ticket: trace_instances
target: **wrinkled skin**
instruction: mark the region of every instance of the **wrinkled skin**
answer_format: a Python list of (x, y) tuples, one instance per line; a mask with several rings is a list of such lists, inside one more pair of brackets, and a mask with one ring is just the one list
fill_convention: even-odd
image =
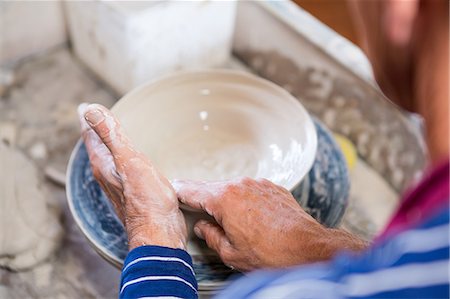
[(185, 221), (179, 207), (176, 194), (170, 183), (155, 168), (147, 157), (135, 150), (129, 139), (123, 133), (119, 123), (108, 109), (100, 105), (94, 104), (90, 105), (82, 104), (79, 108), (79, 116), (82, 132), (82, 137), (87, 149), (94, 176), (111, 201), (118, 216), (125, 226), (128, 236), (130, 250), (141, 245), (157, 245), (185, 249), (187, 233)]
[(319, 261), (329, 259), (339, 250), (361, 250), (368, 246), (365, 242), (342, 230), (326, 229), (301, 208), (289, 191), (264, 179), (255, 180), (248, 178), (243, 178), (237, 180), (217, 182), (174, 181), (174, 186), (177, 191), (180, 201), (191, 208), (203, 210), (216, 219), (216, 223), (202, 220), (195, 225), (194, 231), (199, 238), (205, 239), (209, 247), (217, 251), (224, 263), (242, 271), (264, 268), (282, 267)]

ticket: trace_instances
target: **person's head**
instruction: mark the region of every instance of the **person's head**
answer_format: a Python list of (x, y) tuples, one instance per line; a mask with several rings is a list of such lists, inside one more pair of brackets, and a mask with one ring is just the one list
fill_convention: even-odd
[(353, 13), (355, 26), (359, 34), (361, 46), (366, 53), (373, 66), (375, 77), (380, 87), (387, 97), (404, 109), (421, 114), (425, 120), (428, 146), (432, 160), (436, 161), (448, 157), (449, 149), (449, 59), (448, 55), (449, 37), (449, 0), (399, 0), (367, 1), (349, 0)]

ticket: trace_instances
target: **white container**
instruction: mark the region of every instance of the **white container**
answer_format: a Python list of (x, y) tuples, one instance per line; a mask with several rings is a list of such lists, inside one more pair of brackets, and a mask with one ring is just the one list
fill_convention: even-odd
[(127, 2), (113, 1), (71, 1), (65, 3), (68, 20), (68, 24), (72, 43), (75, 53), (84, 63), (118, 92), (122, 94), (142, 83), (173, 71), (194, 68), (222, 66), (229, 58), (235, 18), (236, 1), (175, 1), (139, 2), (131, 1)]
[(44, 51), (59, 44), (64, 43), (67, 39), (65, 28), (62, 6), (60, 1), (38, 1), (34, 2), (28, 1), (0, 1), (0, 65), (6, 65), (33, 54)]

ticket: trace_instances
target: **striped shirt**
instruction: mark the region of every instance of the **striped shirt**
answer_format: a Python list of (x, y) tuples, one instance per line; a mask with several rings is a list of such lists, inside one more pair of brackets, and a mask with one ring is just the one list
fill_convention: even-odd
[[(333, 261), (306, 266), (300, 266), (281, 270), (259, 271), (238, 279), (216, 297), (220, 299), (225, 298), (449, 298), (449, 177), (449, 167), (447, 163), (432, 174), (424, 179), (423, 183), (409, 193), (393, 219), (371, 248), (360, 254), (340, 253)], [(184, 250), (153, 246), (144, 246), (135, 249), (127, 256), (122, 273), (120, 298), (170, 297), (189, 298), (197, 298), (197, 286), (190, 256)]]
[(129, 252), (125, 260), (121, 278), (121, 284), (119, 294), (120, 298), (170, 297), (173, 298), (197, 298), (197, 283), (193, 269), (191, 256), (185, 251), (180, 249), (175, 249), (158, 246), (141, 246)]
[(221, 294), (217, 298), (449, 298), (449, 214), (447, 210), (417, 228), (403, 232), (394, 238), (382, 242), (360, 256), (349, 254), (342, 254), (329, 263), (323, 263), (305, 267), (298, 267), (286, 270), (259, 272), (237, 281)]

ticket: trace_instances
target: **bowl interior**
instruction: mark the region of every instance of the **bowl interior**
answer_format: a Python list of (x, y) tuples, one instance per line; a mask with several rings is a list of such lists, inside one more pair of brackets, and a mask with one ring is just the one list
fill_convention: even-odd
[(145, 153), (169, 179), (216, 180), (245, 176), (256, 178), (266, 178), (288, 189), (295, 187), (311, 167), (315, 156), (317, 141), (315, 129), (309, 115), (296, 99), (279, 87), (263, 79), (241, 72), (216, 70), (182, 73), (143, 86), (125, 96), (113, 108), (114, 113), (118, 116), (126, 132), (139, 150)]

